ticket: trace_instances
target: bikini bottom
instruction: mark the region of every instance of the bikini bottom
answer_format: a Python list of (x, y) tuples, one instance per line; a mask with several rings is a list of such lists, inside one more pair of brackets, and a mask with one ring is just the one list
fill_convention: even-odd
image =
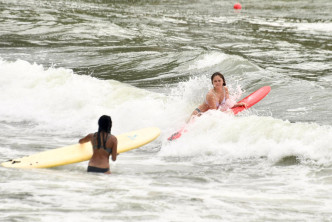
[(108, 172), (109, 170), (109, 168), (101, 168), (90, 166), (88, 166), (87, 171), (88, 172), (104, 173)]

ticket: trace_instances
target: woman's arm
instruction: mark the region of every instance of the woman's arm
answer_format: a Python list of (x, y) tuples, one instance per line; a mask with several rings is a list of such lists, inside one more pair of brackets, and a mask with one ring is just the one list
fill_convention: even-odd
[(226, 95), (225, 96), (226, 100), (229, 99), (229, 94), (228, 87), (224, 86)]
[(243, 102), (239, 102), (241, 103), (237, 103), (231, 108), (240, 107), (245, 106), (243, 107), (247, 108), (247, 104)]
[(91, 141), (93, 134), (88, 134), (88, 135), (80, 139), (79, 142), (80, 144), (85, 143)]
[(207, 104), (209, 107), (209, 109), (217, 109), (216, 103), (216, 99), (214, 94), (212, 92), (208, 92), (208, 94), (206, 96), (206, 100)]
[[(240, 107), (245, 106), (243, 107), (247, 108), (247, 104), (242, 102), (238, 103), (237, 103), (231, 108)], [(229, 94), (228, 89), (225, 85), (226, 99), (229, 99)]]
[(112, 138), (113, 142), (112, 151), (112, 160), (115, 161), (116, 161), (117, 155), (118, 155), (117, 150), (117, 146), (118, 142), (116, 137), (115, 136), (111, 136), (114, 138)]

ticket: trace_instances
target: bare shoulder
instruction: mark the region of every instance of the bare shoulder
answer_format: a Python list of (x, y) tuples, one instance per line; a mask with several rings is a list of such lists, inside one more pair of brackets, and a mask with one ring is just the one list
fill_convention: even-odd
[(207, 92), (206, 98), (208, 98), (215, 97), (215, 93), (213, 93), (213, 90), (209, 90), (208, 94)]
[(226, 99), (229, 99), (229, 92), (228, 87), (224, 86), (225, 90), (225, 95)]
[(116, 141), (117, 143), (117, 140), (116, 136), (115, 136), (111, 134), (111, 139), (112, 141)]
[(115, 136), (111, 134), (111, 136), (109, 140), (107, 141), (111, 144), (110, 145), (114, 146), (112, 145), (117, 145), (118, 140), (117, 140), (116, 136)]

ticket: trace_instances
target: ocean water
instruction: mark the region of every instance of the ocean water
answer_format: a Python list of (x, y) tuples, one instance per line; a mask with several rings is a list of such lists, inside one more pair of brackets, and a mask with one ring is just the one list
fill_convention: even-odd
[[(97, 130), (97, 119), (104, 114), (111, 115), (113, 122), (112, 134), (118, 134), (149, 126), (159, 127), (162, 132), (159, 138), (144, 147), (118, 155), (117, 162), (111, 162), (112, 175), (86, 174), (87, 161), (50, 169), (8, 169), (0, 166), (0, 221), (233, 221), (332, 221), (332, 2), (319, 0), (277, 1), (241, 1), (242, 11), (232, 9), (235, 2), (220, 0), (177, 1), (173, 0), (129, 1), (84, 0), (48, 1), (26, 1), (0, 0), (0, 162), (75, 143), (82, 137)], [(181, 138), (172, 142), (166, 141), (169, 136), (184, 125), (193, 110), (202, 102), (207, 91), (211, 88), (210, 75), (217, 71), (223, 72), (233, 100), (238, 100), (265, 85), (271, 86), (272, 90), (263, 100), (248, 110), (236, 116), (218, 111), (209, 111), (192, 124)]]

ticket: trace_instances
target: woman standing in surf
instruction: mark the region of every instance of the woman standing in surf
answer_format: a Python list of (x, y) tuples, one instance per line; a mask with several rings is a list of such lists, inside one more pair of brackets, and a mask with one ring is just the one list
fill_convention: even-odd
[(89, 134), (83, 138), (79, 140), (79, 143), (85, 143), (91, 141), (93, 149), (93, 154), (89, 162), (87, 170), (89, 172), (93, 172), (110, 174), (109, 157), (112, 156), (112, 160), (116, 162), (117, 154), (117, 138), (113, 135), (111, 133), (112, 121), (110, 116), (103, 115), (99, 119), (98, 123), (99, 127), (98, 132)]
[(229, 108), (238, 107), (243, 106), (247, 107), (245, 103), (237, 103), (233, 106), (228, 108), (228, 104), (226, 103), (229, 98), (229, 94), (225, 79), (223, 75), (219, 72), (215, 72), (211, 77), (211, 80), (213, 87), (207, 94), (204, 103), (198, 106), (193, 112), (190, 119), (194, 116), (199, 116), (203, 113), (211, 109), (215, 109), (223, 111), (225, 111)]

